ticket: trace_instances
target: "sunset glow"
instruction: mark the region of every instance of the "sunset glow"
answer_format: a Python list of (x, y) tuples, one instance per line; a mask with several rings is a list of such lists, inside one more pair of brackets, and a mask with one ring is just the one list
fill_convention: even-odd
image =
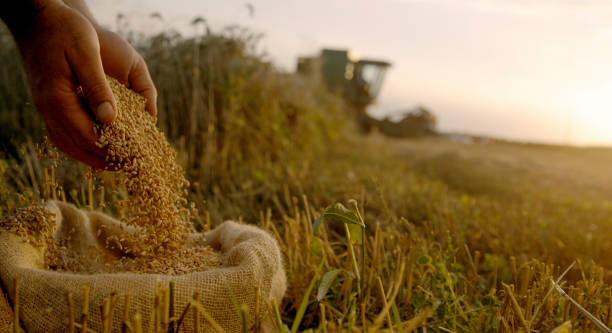
[[(600, 0), (584, 1), (554, 0), (531, 1), (523, 0), (386, 0), (377, 2), (340, 0), (326, 1), (287, 1), (255, 0), (250, 2), (255, 10), (251, 16), (242, 0), (214, 1), (187, 1), (190, 6), (175, 6), (165, 1), (90, 0), (90, 4), (104, 25), (114, 26), (116, 14), (120, 12), (126, 16), (133, 28), (152, 33), (171, 26), (186, 34), (194, 33), (189, 23), (193, 17), (201, 16), (217, 31), (230, 24), (241, 24), (265, 35), (261, 46), (277, 66), (289, 71), (294, 71), (297, 56), (314, 54), (324, 47), (352, 49), (362, 56), (386, 60), (392, 63), (382, 88), (379, 103), (370, 109), (371, 114), (381, 117), (412, 108), (418, 104), (426, 105), (438, 116), (440, 130), (474, 133), (518, 140), (579, 144), (612, 144), (612, 103), (609, 98), (612, 94), (612, 2)], [(149, 19), (146, 13), (161, 12), (165, 15), (162, 23)]]

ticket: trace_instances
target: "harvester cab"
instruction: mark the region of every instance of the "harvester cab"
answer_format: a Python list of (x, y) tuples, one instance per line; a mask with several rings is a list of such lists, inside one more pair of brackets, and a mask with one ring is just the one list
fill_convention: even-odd
[(360, 59), (348, 50), (323, 49), (319, 57), (298, 57), (297, 72), (306, 75), (319, 75), (329, 91), (341, 95), (355, 116), (362, 130), (368, 132), (372, 126), (372, 120), (365, 111), (368, 105), (375, 103), (383, 83), (386, 71), (391, 64), (384, 61), (368, 59)]

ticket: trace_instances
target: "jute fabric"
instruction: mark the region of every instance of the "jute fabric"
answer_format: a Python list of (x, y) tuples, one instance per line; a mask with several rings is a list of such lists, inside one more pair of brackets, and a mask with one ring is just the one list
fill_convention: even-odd
[[(154, 307), (155, 295), (160, 286), (167, 287), (173, 282), (173, 300), (175, 316), (179, 316), (190, 301), (195, 291), (199, 291), (199, 302), (206, 312), (227, 332), (240, 332), (242, 327), (241, 320), (235, 305), (246, 305), (248, 309), (247, 323), (250, 331), (258, 321), (263, 331), (274, 331), (273, 316), (270, 305), (274, 299), (279, 305), (286, 289), (286, 278), (278, 244), (272, 236), (257, 227), (226, 221), (205, 235), (204, 245), (209, 245), (222, 254), (222, 266), (178, 276), (151, 274), (121, 273), (105, 274), (77, 274), (44, 269), (44, 248), (37, 248), (10, 232), (0, 232), (0, 276), (2, 284), (8, 295), (13, 297), (13, 279), (18, 279), (19, 291), (20, 319), (28, 332), (66, 332), (68, 328), (69, 309), (66, 295), (71, 292), (74, 303), (75, 316), (79, 323), (83, 301), (83, 287), (90, 287), (90, 301), (88, 326), (95, 331), (102, 330), (101, 309), (104, 298), (114, 291), (119, 297), (113, 313), (112, 332), (119, 332), (123, 321), (124, 305), (124, 296), (129, 293), (131, 298), (129, 319), (137, 312), (141, 314), (144, 331), (148, 331)], [(66, 238), (69, 247), (85, 255), (97, 251), (102, 256), (110, 255), (105, 245), (105, 237), (137, 231), (102, 213), (81, 210), (72, 205), (55, 201), (47, 203), (46, 207), (53, 215), (56, 227), (55, 236), (56, 241)], [(4, 315), (7, 300), (1, 299), (0, 304), (0, 329), (5, 332), (5, 327), (11, 327), (11, 314)], [(183, 322), (182, 332), (193, 332), (195, 320), (191, 314)], [(213, 332), (213, 327), (201, 316), (201, 332)]]

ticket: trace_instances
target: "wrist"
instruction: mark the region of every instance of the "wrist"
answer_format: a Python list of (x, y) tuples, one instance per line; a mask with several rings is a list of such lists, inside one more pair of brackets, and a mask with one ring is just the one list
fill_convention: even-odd
[(61, 0), (32, 0), (28, 1), (4, 1), (0, 6), (0, 17), (4, 22), (15, 37), (29, 28), (35, 21), (40, 14), (50, 5), (61, 4)]

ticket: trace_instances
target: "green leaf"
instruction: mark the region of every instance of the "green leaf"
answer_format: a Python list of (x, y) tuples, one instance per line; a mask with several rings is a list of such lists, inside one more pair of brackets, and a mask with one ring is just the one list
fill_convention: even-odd
[(323, 247), (321, 239), (315, 236), (312, 239), (309, 246), (310, 247), (310, 251), (312, 254), (317, 256), (320, 257), (323, 255)]
[(308, 300), (311, 292), (315, 284), (315, 282), (318, 278), (323, 266), (325, 261), (322, 260), (317, 269), (307, 289), (306, 290), (302, 300), (297, 310), (296, 315), (291, 328), (291, 333), (296, 333), (302, 320), (308, 305)]
[(448, 305), (446, 302), (442, 302), (435, 310), (437, 315), (439, 319), (443, 319), (446, 315), (448, 312)]
[(323, 213), (323, 217), (332, 221), (337, 221), (348, 224), (362, 225), (358, 216), (354, 211), (350, 210), (345, 207), (340, 203), (337, 203), (332, 206), (328, 207)]
[(392, 306), (393, 320), (396, 326), (397, 332), (403, 332), (403, 327), (400, 314), (395, 302), (395, 300), (392, 304)]
[(331, 286), (336, 279), (341, 270), (337, 269), (332, 269), (324, 274), (319, 284), (316, 298), (319, 303), (325, 296), (329, 290)]
[(349, 232), (351, 237), (351, 241), (354, 246), (356, 244), (360, 245), (362, 244), (363, 236), (363, 230), (361, 225), (349, 224), (348, 223)]
[(418, 257), (417, 262), (418, 264), (423, 266), (426, 265), (430, 264), (432, 261), (431, 257), (427, 255), (422, 255)]
[(263, 172), (259, 170), (255, 169), (254, 171), (253, 169), (253, 175), (255, 179), (261, 183), (265, 182), (266, 178)]
[(333, 205), (326, 208), (321, 214), (313, 223), (313, 229), (315, 234), (317, 234), (319, 230), (321, 224), (326, 220), (330, 222), (337, 222), (344, 223), (350, 226), (353, 225), (363, 226), (360, 219), (358, 215), (355, 211), (348, 209), (340, 203), (337, 203)]

